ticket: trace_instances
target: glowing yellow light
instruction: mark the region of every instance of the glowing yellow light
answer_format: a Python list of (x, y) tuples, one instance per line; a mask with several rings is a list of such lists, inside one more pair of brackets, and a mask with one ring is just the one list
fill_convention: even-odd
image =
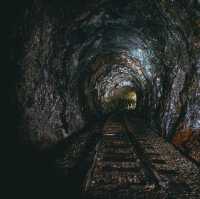
[(134, 91), (129, 91), (125, 97), (129, 102), (128, 105), (127, 109), (128, 107), (128, 110), (132, 110), (136, 108), (137, 95), (136, 94)]
[(135, 101), (137, 100), (137, 96), (135, 92), (133, 91), (131, 91), (127, 93), (127, 98)]

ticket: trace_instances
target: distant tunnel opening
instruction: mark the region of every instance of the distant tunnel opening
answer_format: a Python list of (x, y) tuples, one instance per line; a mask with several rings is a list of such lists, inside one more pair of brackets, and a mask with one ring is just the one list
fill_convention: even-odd
[(121, 111), (134, 110), (136, 109), (137, 101), (137, 95), (135, 91), (128, 87), (121, 87), (123, 88), (115, 89), (114, 89), (110, 96), (104, 99), (103, 106), (104, 111), (110, 113), (110, 112)]

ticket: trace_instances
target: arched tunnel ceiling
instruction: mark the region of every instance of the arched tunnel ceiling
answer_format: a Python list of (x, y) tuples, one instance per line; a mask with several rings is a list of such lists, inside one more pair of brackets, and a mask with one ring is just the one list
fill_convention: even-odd
[[(28, 35), (27, 40), (23, 40), (22, 56), (16, 58), (22, 72), (17, 84), (18, 98), (19, 104), (22, 109), (23, 120), (22, 125), (30, 133), (29, 138), (33, 140), (40, 140), (40, 134), (48, 134), (49, 140), (60, 139), (82, 128), (87, 121), (87, 116), (99, 110), (102, 96), (109, 94), (116, 87), (131, 86), (141, 97), (141, 111), (148, 108), (149, 112), (147, 116), (151, 122), (155, 123), (165, 136), (170, 136), (182, 122), (191, 127), (199, 128), (200, 124), (199, 117), (200, 109), (198, 96), (200, 92), (199, 87), (200, 81), (199, 74), (199, 50), (200, 46), (199, 19), (200, 13), (198, 9), (200, 4), (196, 1), (174, 1), (168, 0), (164, 1), (148, 0), (99, 0), (85, 2), (85, 5), (77, 6), (80, 2), (76, 0), (72, 6), (66, 2), (58, 3), (54, 1), (47, 3), (36, 0), (30, 9), (25, 22), (21, 27), (25, 31), (24, 35)], [(38, 132), (32, 135), (31, 131)]]
[[(110, 58), (109, 58), (112, 63), (107, 64), (103, 63), (101, 64), (103, 65), (97, 66), (97, 71), (94, 72), (91, 78), (91, 88), (93, 89), (97, 89), (98, 95), (103, 97), (107, 95), (109, 95), (110, 91), (114, 88), (126, 86), (128, 85), (137, 88), (137, 90), (143, 90), (145, 86), (145, 80), (143, 67), (140, 65), (138, 60), (132, 59), (129, 57), (123, 56), (117, 53), (116, 57), (119, 57), (118, 60), (112, 60), (111, 56)], [(106, 55), (100, 59), (102, 60), (106, 59)]]
[[(106, 53), (109, 54), (114, 54), (113, 56), (119, 56), (124, 64), (122, 65), (119, 60), (117, 64), (112, 64), (108, 63), (97, 66), (97, 72), (93, 75), (98, 77), (97, 79), (93, 76), (96, 85), (90, 88), (92, 89), (96, 88), (99, 96), (104, 96), (108, 94), (110, 89), (123, 82), (132, 82), (133, 87), (137, 87), (141, 94), (144, 90), (152, 90), (153, 84), (158, 83), (154, 81), (156, 74), (156, 65), (159, 61), (159, 58), (156, 53), (164, 46), (159, 46), (161, 42), (164, 42), (169, 33), (165, 27), (164, 20), (160, 17), (159, 12), (156, 12), (154, 8), (149, 7), (147, 12), (144, 7), (147, 5), (141, 4), (131, 3), (124, 4), (127, 6), (118, 7), (118, 3), (115, 3), (115, 5), (105, 4), (103, 8), (96, 11), (84, 19), (81, 20), (79, 25), (75, 31), (80, 33), (84, 32), (86, 38), (87, 38), (85, 42), (81, 43), (83, 47), (83, 55), (80, 51), (79, 60), (79, 64), (85, 77), (87, 76), (87, 72), (91, 70), (90, 67), (92, 61), (96, 57)], [(79, 65), (76, 72), (80, 74)], [(152, 21), (152, 17), (156, 17), (154, 21)], [(115, 72), (114, 71), (113, 67), (117, 68)], [(155, 79), (159, 81), (159, 77)], [(135, 10), (133, 15), (132, 10)], [(94, 31), (94, 34), (90, 34)], [(91, 31), (87, 32), (91, 29)]]
[[(80, 52), (79, 57), (79, 64), (82, 69), (83, 74), (87, 75), (84, 70), (89, 71), (92, 60), (97, 56), (107, 53), (117, 54), (119, 56), (124, 56), (125, 63), (123, 67), (119, 64), (115, 68), (127, 68), (127, 63), (133, 70), (136, 75), (132, 75), (132, 80), (136, 85), (141, 90), (149, 89), (152, 89), (152, 84), (159, 84), (160, 79), (156, 73), (157, 66), (159, 63), (159, 53), (165, 46), (166, 40), (172, 37), (173, 43), (176, 38), (177, 32), (173, 30), (174, 37), (166, 27), (165, 19), (160, 16), (160, 11), (155, 9), (154, 3), (147, 2), (145, 3), (132, 2), (128, 1), (120, 8), (118, 2), (111, 4), (107, 2), (100, 2), (103, 4), (102, 9), (98, 9), (87, 17), (81, 19), (78, 26), (76, 26), (75, 32), (81, 32), (77, 35), (84, 33), (86, 40), (81, 43), (83, 53)], [(104, 92), (102, 86), (104, 85), (108, 86), (108, 81), (116, 82), (116, 80), (121, 81), (120, 79), (124, 79), (124, 81), (131, 81), (130, 73), (126, 73), (120, 74), (120, 72), (112, 73), (110, 78), (108, 74), (109, 67), (114, 67), (104, 64), (98, 68), (104, 67), (105, 69), (98, 69), (97, 75), (102, 70), (106, 72), (101, 74), (107, 76), (102, 83), (101, 89), (98, 89), (98, 94), (103, 96), (108, 88), (105, 87)], [(134, 59), (137, 64), (129, 63), (127, 62), (133, 62)], [(81, 74), (78, 66), (77, 73)], [(75, 60), (77, 57), (77, 52), (75, 52)], [(112, 80), (115, 74), (116, 78)], [(99, 77), (101, 81), (104, 78)], [(81, 46), (77, 47), (81, 50)], [(102, 94), (99, 93), (101, 90)]]

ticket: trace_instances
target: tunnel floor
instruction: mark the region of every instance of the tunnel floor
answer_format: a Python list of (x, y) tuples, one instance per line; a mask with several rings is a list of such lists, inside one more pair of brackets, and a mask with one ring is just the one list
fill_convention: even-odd
[[(130, 120), (128, 116), (124, 115), (111, 116), (102, 124), (96, 124), (92, 129), (93, 133), (89, 130), (90, 133), (83, 133), (82, 137), (75, 140), (80, 146), (74, 157), (71, 157), (63, 152), (64, 157), (57, 157), (56, 164), (59, 169), (65, 172), (66, 178), (71, 179), (67, 186), (68, 191), (75, 188), (74, 193), (79, 195), (73, 198), (95, 199), (130, 198), (177, 198), (199, 198), (199, 189), (200, 185), (199, 172), (199, 167), (193, 162), (181, 153), (171, 144), (167, 142), (161, 137), (150, 130), (145, 128), (139, 119), (134, 119)], [(82, 140), (88, 140), (87, 142)], [(69, 161), (71, 165), (69, 166)]]

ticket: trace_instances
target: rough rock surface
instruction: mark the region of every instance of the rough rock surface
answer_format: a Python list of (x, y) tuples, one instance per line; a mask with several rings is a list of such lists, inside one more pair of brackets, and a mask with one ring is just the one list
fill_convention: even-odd
[[(200, 72), (199, 68), (200, 38), (199, 26), (200, 22), (199, 2), (194, 0), (188, 1), (174, 1), (168, 0), (164, 1), (124, 0), (119, 1), (109, 0), (87, 1), (81, 2), (77, 0), (73, 3), (52, 1), (48, 2), (35, 0), (30, 7), (26, 8), (22, 17), (14, 27), (18, 33), (14, 38), (20, 43), (18, 53), (14, 52), (12, 56), (17, 66), (17, 103), (20, 114), (19, 123), (19, 129), (20, 135), (25, 141), (42, 148), (53, 145), (61, 140), (65, 139), (68, 135), (81, 129), (101, 108), (101, 102), (99, 98), (119, 84), (123, 84), (128, 81), (137, 91), (140, 96), (140, 111), (148, 110), (146, 117), (149, 122), (161, 132), (163, 136), (171, 139), (182, 122), (188, 128), (200, 129), (200, 100), (199, 96), (200, 90)], [(110, 61), (99, 64), (97, 70), (91, 67), (97, 63), (98, 58), (105, 59), (107, 55), (120, 56), (126, 61), (126, 65), (121, 60), (117, 63)], [(131, 60), (136, 62), (129, 73), (128, 64)], [(103, 74), (98, 84), (95, 77), (98, 73)], [(93, 78), (97, 83), (91, 83)]]

